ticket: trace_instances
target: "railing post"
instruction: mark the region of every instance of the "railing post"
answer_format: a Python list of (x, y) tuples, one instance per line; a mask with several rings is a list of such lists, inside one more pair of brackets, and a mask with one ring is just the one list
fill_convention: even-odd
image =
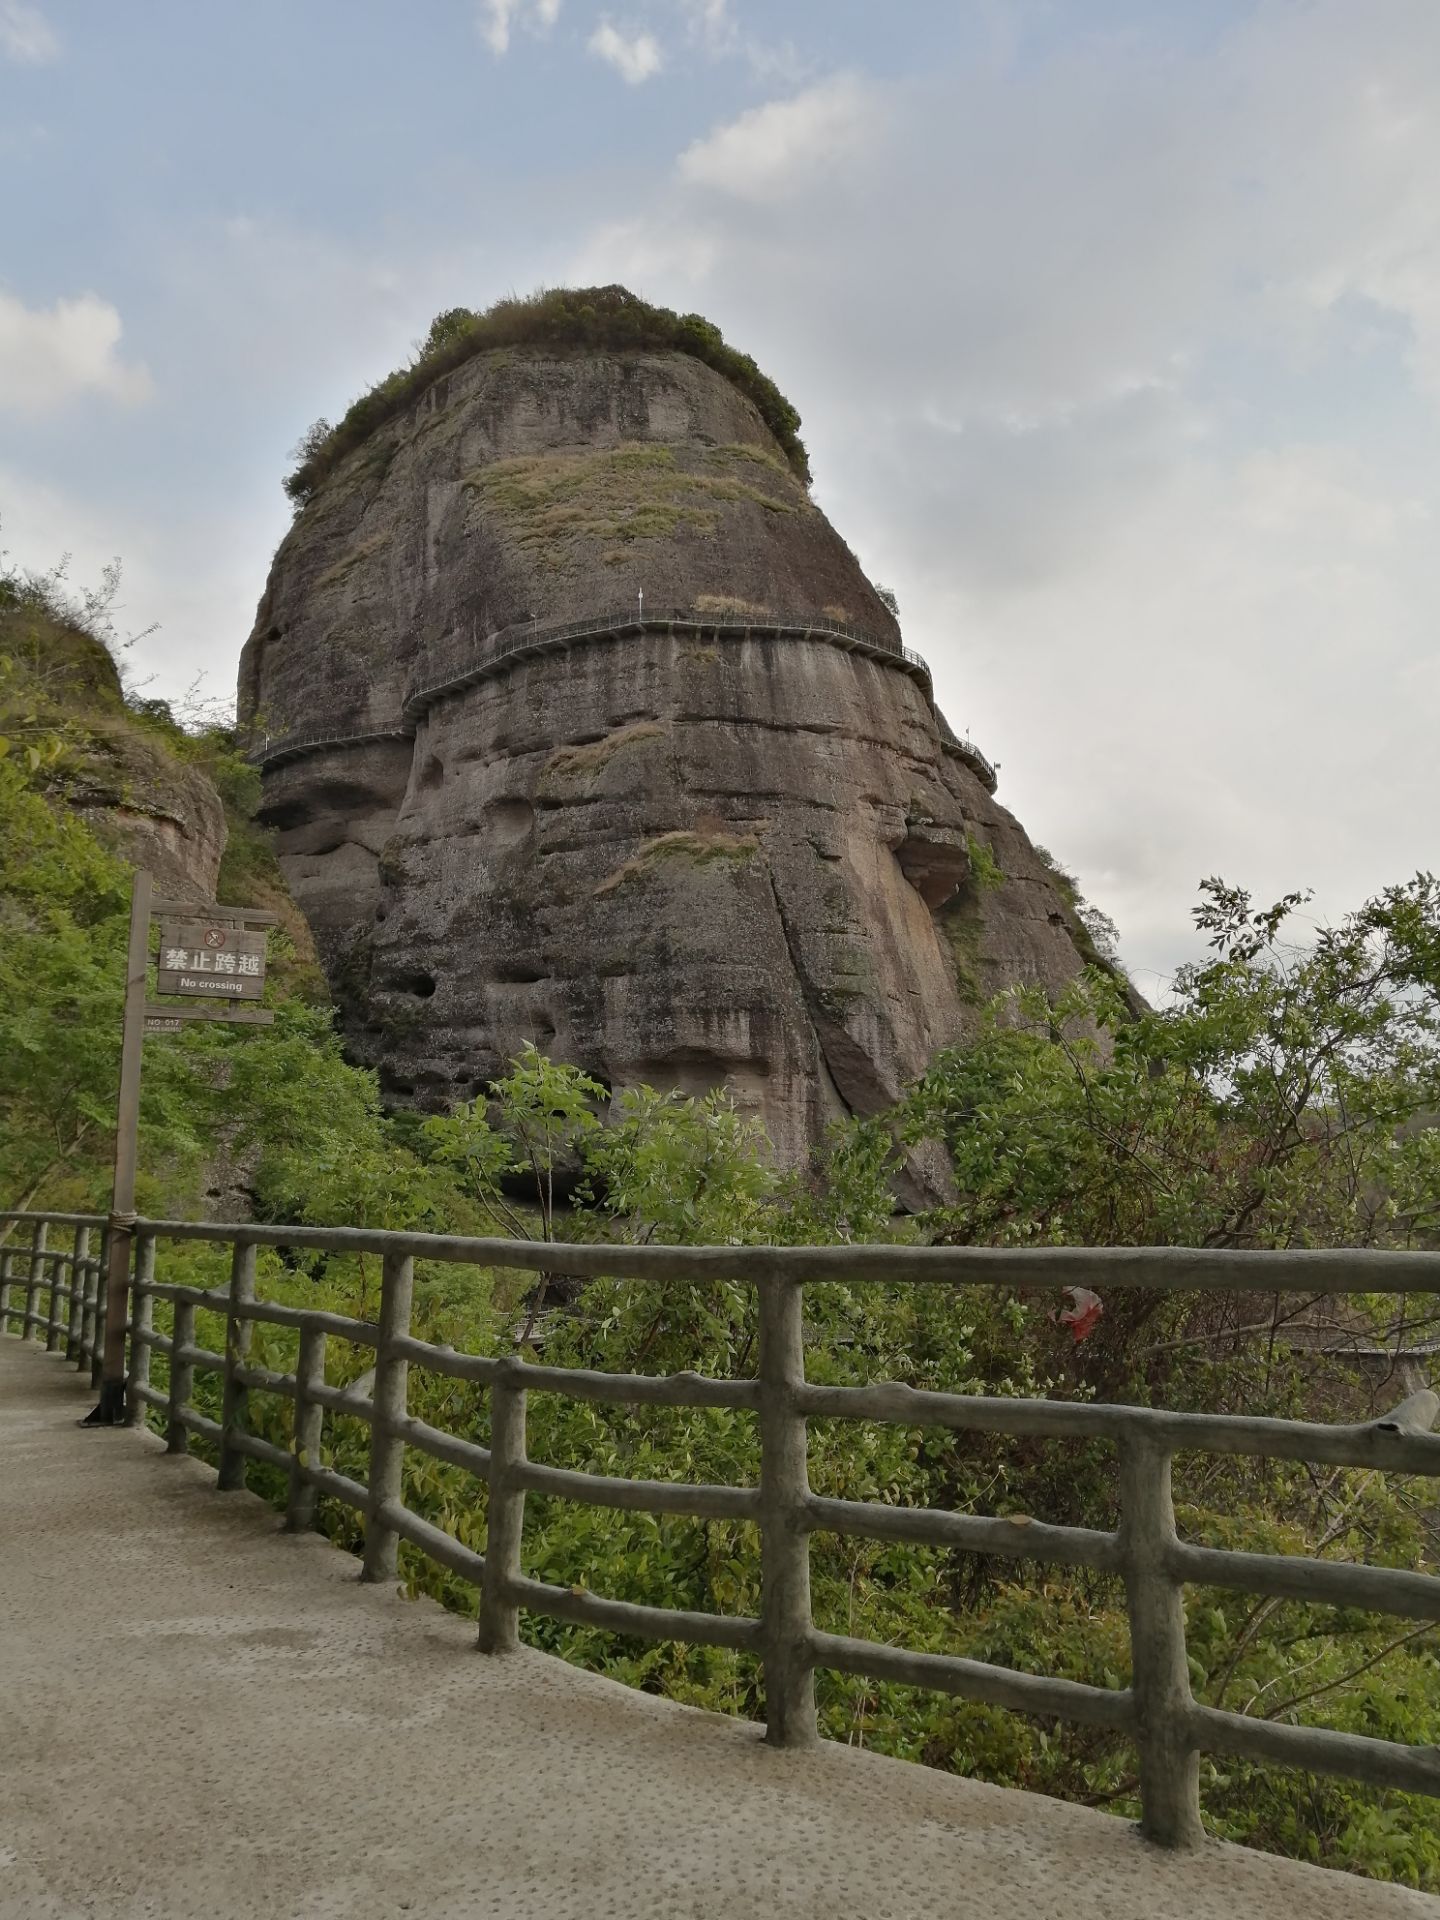
[(13, 1263), (13, 1251), (8, 1247), (0, 1250), (0, 1334), (8, 1333), (11, 1314), (11, 1302)]
[(508, 1652), (519, 1646), (519, 1610), (512, 1584), (521, 1576), (525, 1491), (514, 1483), (516, 1474), (526, 1461), (526, 1392), (523, 1385), (524, 1364), (516, 1359), (504, 1359), (491, 1388), (491, 1451), (488, 1490), (487, 1535), (479, 1612), (479, 1645), (482, 1652), (493, 1654)]
[(182, 1361), (180, 1355), (183, 1348), (193, 1348), (195, 1339), (196, 1307), (191, 1301), (175, 1301), (170, 1362), (169, 1402), (166, 1439), (167, 1451), (173, 1454), (187, 1454), (189, 1450), (189, 1433), (180, 1416), (188, 1407), (193, 1391), (194, 1368), (192, 1363)]
[(90, 1382), (93, 1389), (99, 1389), (103, 1377), (105, 1329), (108, 1299), (108, 1277), (113, 1231), (108, 1225), (101, 1236), (100, 1258), (95, 1265), (92, 1340), (90, 1356)]
[(126, 1390), (126, 1424), (142, 1429), (146, 1424), (148, 1405), (141, 1390), (150, 1386), (152, 1350), (147, 1337), (153, 1328), (153, 1296), (150, 1290), (154, 1282), (156, 1244), (154, 1234), (142, 1233), (137, 1236), (135, 1264), (131, 1297), (132, 1305), (131, 1339)]
[(386, 1506), (401, 1501), (405, 1442), (398, 1429), (408, 1412), (408, 1362), (394, 1351), (395, 1342), (409, 1335), (413, 1292), (413, 1258), (407, 1255), (385, 1254), (384, 1259), (373, 1394), (367, 1519), (362, 1579), (371, 1582), (393, 1580), (397, 1572), (399, 1535), (384, 1517)]
[(96, 1343), (98, 1275), (105, 1258), (105, 1230), (101, 1229), (97, 1255), (87, 1263), (82, 1298), (81, 1325), (77, 1367), (84, 1372), (92, 1367)]
[(323, 1432), (324, 1409), (313, 1396), (314, 1387), (324, 1384), (327, 1337), (323, 1328), (302, 1325), (295, 1379), (296, 1383), (289, 1484), (285, 1524), (288, 1531), (299, 1532), (312, 1528), (318, 1491), (302, 1477), (302, 1468), (319, 1464)]
[(1121, 1514), (1119, 1534), (1124, 1566), (1129, 1617), (1142, 1810), (1141, 1832), (1147, 1839), (1170, 1849), (1192, 1848), (1206, 1838), (1200, 1812), (1198, 1754), (1191, 1735), (1192, 1694), (1190, 1690), (1183, 1589), (1167, 1569), (1167, 1554), (1177, 1539), (1173, 1507), (1171, 1454), (1147, 1435), (1131, 1433), (1122, 1438), (1119, 1451)]
[[(45, 1344), (47, 1352), (56, 1352), (60, 1349), (64, 1325), (62, 1310), (64, 1306), (64, 1295), (62, 1291), (62, 1276), (67, 1264), (65, 1257), (56, 1251), (49, 1256), (50, 1282)], [(73, 1264), (71, 1264), (71, 1275), (73, 1283)]]
[(257, 1254), (256, 1245), (238, 1243), (233, 1247), (226, 1327), (222, 1403), (222, 1432), (219, 1451), (217, 1486), (220, 1491), (245, 1489), (247, 1457), (232, 1445), (232, 1436), (245, 1430), (249, 1393), (236, 1377), (237, 1369), (244, 1365), (250, 1352), (253, 1322), (238, 1315), (235, 1307), (254, 1302)]
[(809, 1496), (806, 1416), (795, 1403), (805, 1380), (803, 1344), (803, 1288), (798, 1282), (764, 1278), (758, 1283), (760, 1414), (761, 1465), (759, 1482), (762, 1574), (761, 1639), (768, 1744), (784, 1747), (807, 1747), (818, 1741), (813, 1675), (809, 1540), (804, 1511)]
[(89, 1227), (79, 1227), (75, 1234), (70, 1281), (70, 1293), (66, 1323), (65, 1358), (73, 1363), (78, 1358), (80, 1349), (80, 1333), (89, 1257)]
[(25, 1313), (22, 1336), (25, 1341), (35, 1341), (38, 1336), (38, 1300), (43, 1274), (48, 1223), (42, 1220), (36, 1224), (33, 1233), (30, 1263), (27, 1277)]

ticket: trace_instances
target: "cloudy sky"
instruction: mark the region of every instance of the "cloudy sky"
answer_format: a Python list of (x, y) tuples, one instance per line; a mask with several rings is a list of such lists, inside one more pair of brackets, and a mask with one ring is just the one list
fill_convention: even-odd
[(1330, 914), (1440, 858), (1440, 5), (1428, 0), (599, 0), (249, 0), (0, 0), (0, 546), (31, 567), (72, 550), (78, 578), (123, 555), (127, 624), (160, 628), (133, 649), (136, 677), (176, 695), (202, 671), (225, 692), (288, 510), (278, 483), (299, 433), (404, 359), (436, 310), (550, 283), (623, 281), (652, 300), (705, 312), (770, 372), (803, 413), (819, 499), (873, 576), (898, 592), (908, 642), (929, 656), (948, 716), (1002, 763), (1001, 796), (1120, 922), (1125, 956), (1148, 992), (1196, 948), (1188, 917), (1199, 877), (1216, 871), (1264, 896), (1307, 885)]

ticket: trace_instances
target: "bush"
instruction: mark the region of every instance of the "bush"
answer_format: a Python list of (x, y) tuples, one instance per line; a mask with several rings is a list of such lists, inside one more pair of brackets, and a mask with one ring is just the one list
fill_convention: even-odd
[(353, 403), (336, 427), (317, 421), (295, 449), (299, 461), (282, 483), (288, 496), (301, 508), (340, 461), (387, 421), (403, 413), (432, 381), (487, 350), (517, 346), (678, 351), (697, 358), (720, 374), (754, 404), (797, 475), (808, 484), (810, 476), (807, 454), (799, 435), (800, 415), (753, 359), (727, 344), (718, 328), (698, 314), (683, 315), (649, 304), (619, 285), (600, 288), (543, 290), (526, 298), (505, 298), (481, 313), (458, 307), (437, 315), (413, 364), (390, 374)]

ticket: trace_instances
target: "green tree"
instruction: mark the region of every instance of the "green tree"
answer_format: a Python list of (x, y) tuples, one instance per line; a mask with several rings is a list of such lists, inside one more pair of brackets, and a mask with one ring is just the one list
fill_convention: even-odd
[(954, 1243), (1157, 1244), (1225, 1247), (1414, 1246), (1440, 1225), (1440, 1135), (1421, 1123), (1440, 1108), (1440, 888), (1432, 875), (1390, 889), (1303, 946), (1285, 939), (1300, 895), (1257, 911), (1245, 893), (1208, 880), (1196, 920), (1210, 936), (1215, 958), (1180, 969), (1169, 1005), (1135, 1015), (1113, 977), (1092, 970), (1052, 1001), (1037, 989), (1022, 989), (995, 1002), (975, 1043), (941, 1053), (901, 1105), (896, 1120), (904, 1141), (940, 1140), (954, 1163), (956, 1198), (930, 1218), (936, 1237)]

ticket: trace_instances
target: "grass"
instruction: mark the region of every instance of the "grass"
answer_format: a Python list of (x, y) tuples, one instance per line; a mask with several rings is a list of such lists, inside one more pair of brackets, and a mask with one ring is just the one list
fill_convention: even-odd
[(590, 779), (603, 770), (615, 757), (640, 741), (665, 735), (667, 729), (656, 722), (635, 722), (618, 728), (597, 741), (555, 749), (545, 764), (543, 779)]
[(605, 877), (594, 890), (597, 897), (613, 892), (628, 882), (671, 862), (681, 862), (701, 868), (718, 863), (739, 864), (749, 860), (758, 849), (758, 837), (753, 834), (738, 836), (722, 832), (700, 833), (689, 830), (676, 830), (657, 837), (643, 844), (632, 857)]
[(982, 892), (992, 890), (1004, 886), (1006, 878), (989, 844), (979, 841), (974, 835), (968, 834), (966, 840), (971, 876), (977, 889)]
[(780, 515), (797, 511), (797, 502), (760, 489), (732, 473), (725, 450), (708, 450), (706, 459), (723, 463), (722, 472), (696, 472), (679, 464), (671, 447), (631, 443), (612, 448), (514, 457), (472, 470), (463, 482), (490, 512), (502, 519), (517, 546), (550, 568), (564, 565), (566, 544), (581, 539), (605, 545), (604, 562), (614, 564), (637, 541), (671, 538), (683, 528), (707, 537), (717, 530), (721, 504), (748, 503)]
[(315, 582), (317, 589), (338, 583), (355, 567), (365, 560), (372, 557), (389, 544), (391, 534), (389, 528), (378, 530), (354, 545), (338, 560), (318, 576)]
[(727, 595), (708, 594), (695, 597), (694, 606), (696, 612), (765, 619), (769, 610), (762, 605)]

